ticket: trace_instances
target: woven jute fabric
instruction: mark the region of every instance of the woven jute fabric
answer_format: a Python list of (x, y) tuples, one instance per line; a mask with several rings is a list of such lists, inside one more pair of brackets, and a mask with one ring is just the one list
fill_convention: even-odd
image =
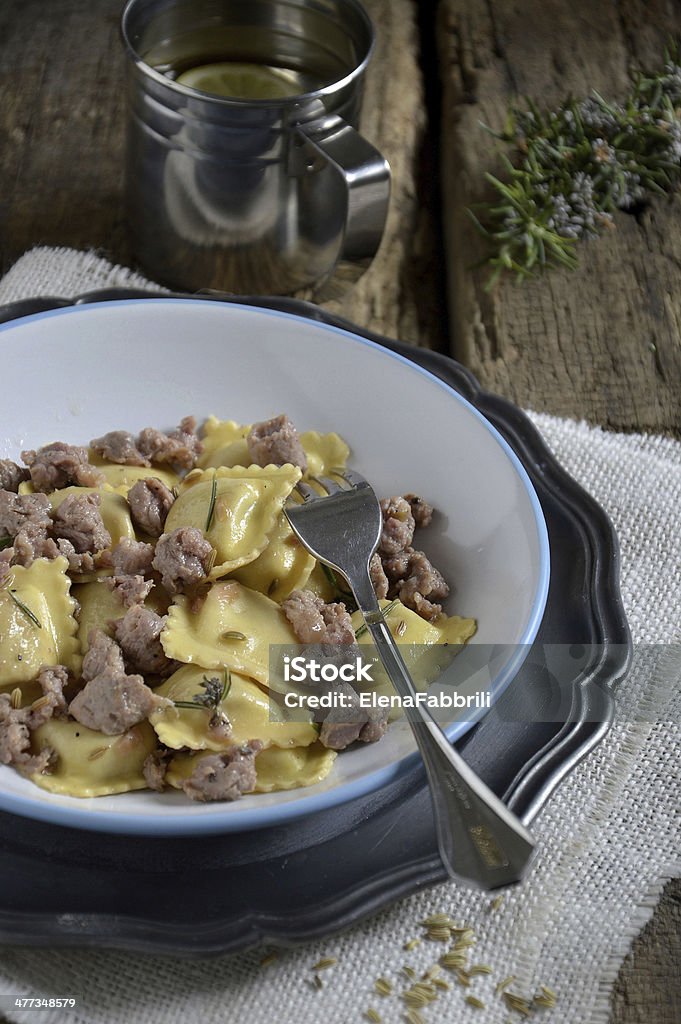
[[(262, 967), (265, 950), (196, 962), (107, 951), (5, 948), (0, 962), (0, 992), (15, 995), (71, 995), (79, 999), (76, 1010), (4, 1011), (11, 1021), (47, 1024), (104, 1024), (110, 1022), (157, 1024), (319, 1024), (353, 1024), (372, 1007), (386, 1024), (404, 1020), (405, 964), (419, 974), (434, 965), (448, 946), (427, 939), (408, 951), (403, 946), (425, 932), (419, 923), (433, 913), (445, 913), (471, 928), (476, 943), (466, 950), (468, 965), (489, 965), (492, 974), (475, 974), (467, 988), (446, 968), (441, 975), (450, 987), (437, 989), (437, 999), (420, 1011), (424, 1021), (493, 1024), (522, 1019), (494, 987), (511, 975), (506, 991), (528, 999), (544, 985), (557, 994), (557, 1006), (533, 1011), (545, 1024), (601, 1024), (608, 1019), (610, 990), (630, 943), (651, 914), (662, 886), (678, 869), (681, 641), (681, 541), (678, 524), (681, 504), (681, 444), (656, 436), (622, 435), (538, 414), (533, 420), (564, 467), (602, 504), (614, 522), (621, 544), (623, 596), (636, 647), (633, 668), (619, 689), (616, 722), (605, 739), (558, 788), (532, 826), (540, 849), (528, 879), (497, 902), (452, 882), (413, 896), (339, 936), (281, 953)], [(144, 286), (144, 280), (89, 253), (40, 249), (25, 255), (0, 283), (0, 303), (40, 294), (70, 295), (111, 285)], [(314, 966), (321, 957), (336, 957), (336, 964), (319, 972), (323, 988), (314, 987)], [(376, 978), (387, 977), (395, 990), (383, 997), (373, 989)], [(471, 994), (483, 1007), (465, 1002)]]

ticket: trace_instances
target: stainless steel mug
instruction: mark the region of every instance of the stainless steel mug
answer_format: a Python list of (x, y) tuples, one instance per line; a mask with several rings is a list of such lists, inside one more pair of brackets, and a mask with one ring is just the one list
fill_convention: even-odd
[[(379, 247), (388, 207), (390, 172), (386, 159), (357, 132), (364, 73), (373, 49), (374, 35), (370, 19), (357, 0), (129, 0), (122, 17), (122, 33), (128, 56), (127, 204), (134, 253), (149, 275), (172, 286), (192, 290), (211, 288), (242, 294), (283, 294), (328, 281), (336, 268), (363, 270)], [(186, 69), (215, 66), (245, 68), (247, 76), (276, 76), (278, 86), (264, 97), (215, 95), (185, 83), (196, 80)]]

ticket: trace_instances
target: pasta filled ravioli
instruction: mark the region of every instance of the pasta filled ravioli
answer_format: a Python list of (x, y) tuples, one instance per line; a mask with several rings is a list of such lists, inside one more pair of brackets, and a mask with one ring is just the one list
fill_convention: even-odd
[[(363, 710), (359, 685), (340, 684), (348, 712), (331, 705), (288, 702), (310, 692), (292, 681), (277, 651), (333, 651), (340, 664), (361, 651), (370, 657), (369, 639), (347, 586), (305, 551), (289, 526), (283, 507), (298, 483), (337, 472), (348, 464), (349, 447), (337, 433), (299, 432), (285, 414), (247, 425), (210, 416), (200, 430), (192, 416), (167, 433), (149, 426), (135, 434), (117, 428), (78, 447), (58, 441), (21, 453), (21, 462), (0, 459), (0, 760), (49, 792), (84, 799), (139, 790), (166, 791), (171, 801), (233, 801), (243, 796), (313, 786), (333, 777), (335, 758), (346, 748), (379, 741), (389, 727), (388, 713)], [(371, 565), (372, 582), (389, 625), (419, 686), (426, 687), (475, 631), (474, 620), (446, 614), (442, 606), (450, 586), (414, 540), (430, 522), (434, 511), (421, 497), (407, 493), (382, 500), (383, 531)], [(372, 685), (380, 695), (393, 692), (379, 670)]]

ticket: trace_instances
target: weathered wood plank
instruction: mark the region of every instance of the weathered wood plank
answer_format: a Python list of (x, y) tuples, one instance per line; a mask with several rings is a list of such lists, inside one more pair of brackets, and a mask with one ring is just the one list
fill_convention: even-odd
[(323, 303), (326, 307), (377, 331), (428, 347), (443, 348), (446, 337), (444, 304), (438, 292), (437, 253), (432, 223), (434, 195), (421, 172), (421, 152), (427, 142), (428, 121), (425, 108), (415, 4), (414, 0), (363, 0), (375, 26), (377, 35), (375, 52), (367, 74), (362, 117), (362, 131), (390, 162), (392, 174), (392, 189), (387, 226), (380, 249), (370, 268), (342, 301)]
[[(95, 248), (116, 262), (132, 264), (122, 206), (124, 127), (124, 58), (119, 36), (120, 0), (101, 0), (96, 4), (84, 4), (78, 0), (52, 0), (47, 10), (42, 0), (27, 0), (20, 4), (0, 4), (0, 261), (4, 270), (26, 249), (38, 244)], [(328, 307), (374, 330), (431, 345), (440, 344), (444, 330), (433, 277), (429, 270), (433, 257), (429, 241), (428, 212), (420, 201), (417, 184), (420, 150), (426, 132), (413, 0), (368, 0), (366, 5), (378, 28), (378, 45), (367, 77), (364, 131), (393, 164), (393, 190), (389, 225), (379, 255), (364, 278), (338, 302), (328, 303)]]
[(681, 985), (679, 981), (679, 964), (681, 960), (681, 881), (677, 879), (667, 885), (653, 917), (640, 934), (622, 965), (612, 998), (612, 1024), (672, 1024), (681, 1020)]
[(618, 213), (614, 232), (579, 247), (581, 266), (576, 272), (557, 270), (520, 287), (503, 280), (491, 293), (484, 290), (486, 271), (470, 269), (486, 250), (464, 209), (485, 196), (484, 172), (498, 166), (498, 145), (479, 123), (501, 128), (509, 101), (528, 95), (542, 104), (555, 104), (570, 93), (579, 96), (595, 89), (615, 99), (626, 91), (631, 65), (658, 66), (670, 35), (681, 32), (681, 8), (668, 0), (605, 0), (597, 5), (587, 0), (526, 0), (521, 4), (495, 0), (441, 0), (439, 31), (443, 78), (443, 180), (448, 258), (448, 286), (454, 351), (490, 389), (499, 391), (525, 407), (588, 419), (610, 428), (681, 432), (681, 199), (656, 201), (636, 217)]

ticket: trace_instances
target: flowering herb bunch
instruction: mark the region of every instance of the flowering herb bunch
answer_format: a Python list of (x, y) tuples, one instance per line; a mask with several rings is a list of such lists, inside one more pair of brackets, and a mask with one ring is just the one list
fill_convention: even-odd
[(617, 209), (630, 210), (654, 195), (669, 194), (681, 180), (681, 53), (678, 48), (666, 56), (662, 69), (653, 75), (638, 74), (624, 103), (608, 103), (598, 92), (583, 100), (568, 99), (555, 111), (542, 111), (530, 101), (526, 109), (511, 108), (503, 131), (492, 135), (515, 148), (515, 163), (503, 156), (508, 179), (503, 181), (491, 174), (485, 176), (497, 194), (495, 199), (468, 211), (491, 244), (489, 288), (504, 271), (511, 271), (520, 281), (551, 265), (562, 265), (572, 269), (577, 266), (576, 243), (614, 226), (613, 214)]

